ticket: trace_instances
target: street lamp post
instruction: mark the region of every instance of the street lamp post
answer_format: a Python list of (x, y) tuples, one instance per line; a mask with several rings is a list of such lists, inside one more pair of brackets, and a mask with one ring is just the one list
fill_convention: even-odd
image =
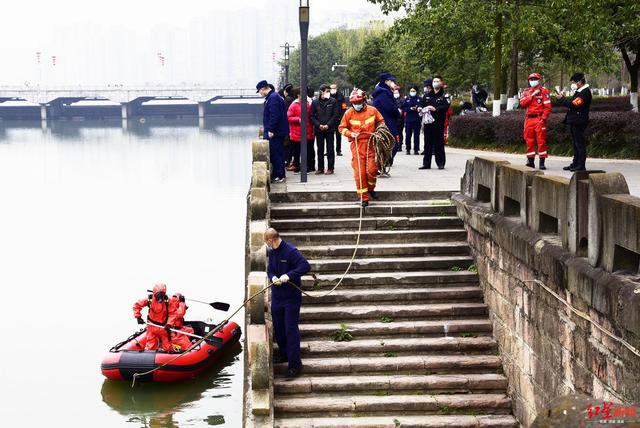
[(300, 0), (299, 15), (299, 21), (301, 41), (300, 50), (300, 70), (301, 74), (300, 78), (301, 94), (301, 136), (300, 140), (301, 172), (301, 182), (307, 182), (307, 142), (306, 138), (307, 132), (307, 73), (308, 47), (307, 43), (308, 39), (310, 9), (309, 6), (309, 0)]
[(287, 41), (284, 46), (285, 52), (284, 60), (285, 74), (285, 82), (283, 83), (288, 84), (289, 82), (289, 71), (290, 51), (290, 45)]

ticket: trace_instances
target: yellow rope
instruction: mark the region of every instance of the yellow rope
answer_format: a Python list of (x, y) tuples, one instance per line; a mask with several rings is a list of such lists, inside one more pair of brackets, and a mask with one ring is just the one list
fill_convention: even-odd
[[(225, 325), (250, 301), (256, 297), (264, 293), (275, 284), (271, 281), (265, 288), (246, 299), (234, 312), (211, 331), (202, 338), (195, 342), (182, 353), (154, 368), (145, 372), (133, 374), (132, 387), (134, 387), (137, 377), (148, 375), (162, 368), (175, 361), (199, 345), (218, 331)], [(335, 286), (325, 294), (319, 295), (311, 295), (306, 292), (300, 287), (292, 282), (291, 284), (308, 297), (313, 298), (320, 298), (328, 296), (332, 293), (339, 287), (350, 270), (352, 266), (359, 248), (361, 234), (364, 209), (362, 203), (364, 194), (360, 193), (360, 201), (359, 224), (355, 248), (347, 268)], [(381, 159), (386, 162), (384, 144), (390, 135), (395, 145), (395, 140), (385, 125), (382, 124), (377, 127), (375, 132), (371, 133), (367, 143), (366, 158), (368, 163), (368, 154), (372, 142), (376, 151), (376, 157), (378, 160), (378, 145), (381, 145)], [(361, 165), (358, 146), (356, 140), (356, 152), (358, 160), (358, 175), (361, 189), (362, 185)], [(381, 168), (386, 164), (379, 164)]]

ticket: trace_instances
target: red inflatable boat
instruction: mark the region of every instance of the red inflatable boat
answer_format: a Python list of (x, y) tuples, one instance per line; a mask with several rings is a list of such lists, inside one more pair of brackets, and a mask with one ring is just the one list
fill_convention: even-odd
[[(175, 360), (177, 353), (169, 353), (161, 351), (149, 351), (141, 350), (139, 343), (146, 336), (146, 329), (140, 330), (124, 341), (114, 346), (104, 358), (101, 365), (102, 372), (105, 377), (115, 380), (132, 380), (135, 373), (143, 373), (155, 368), (173, 359), (169, 364), (147, 375), (136, 377), (136, 381), (171, 382), (193, 378), (213, 365), (231, 348), (238, 343), (241, 333), (240, 327), (234, 322), (230, 322), (225, 325), (211, 337)], [(189, 321), (184, 323), (194, 329), (194, 334), (204, 336), (217, 326), (197, 321)]]

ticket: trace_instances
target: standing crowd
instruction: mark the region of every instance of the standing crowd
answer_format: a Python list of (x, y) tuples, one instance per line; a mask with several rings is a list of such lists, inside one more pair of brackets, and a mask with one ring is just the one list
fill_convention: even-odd
[[(342, 137), (346, 137), (350, 143), (357, 194), (363, 206), (367, 206), (370, 199), (376, 199), (375, 188), (377, 177), (388, 177), (381, 165), (377, 165), (369, 137), (384, 123), (395, 140), (392, 151), (391, 165), (396, 154), (404, 149), (407, 155), (422, 155), (422, 165), (417, 169), (424, 170), (431, 169), (433, 160), (437, 169), (444, 169), (446, 164), (445, 148), (449, 121), (452, 114), (451, 97), (441, 76), (437, 75), (424, 81), (422, 94), (418, 94), (418, 87), (412, 85), (404, 98), (394, 75), (384, 71), (378, 77), (378, 82), (370, 97), (362, 90), (354, 88), (348, 102), (336, 84), (319, 86), (317, 97), (304, 100), (307, 120), (306, 135), (301, 135), (301, 126), (303, 102), (300, 89), (288, 84), (278, 93), (273, 86), (263, 79), (255, 88), (265, 99), (263, 122), (264, 138), (269, 141), (272, 165), (272, 183), (283, 183), (286, 171), (299, 173), (301, 164), (301, 144), (306, 144), (307, 170), (318, 175), (334, 175), (336, 156), (342, 156)], [(535, 168), (534, 159), (539, 156), (539, 169), (546, 169), (547, 150), (546, 143), (546, 124), (552, 109), (551, 92), (541, 84), (542, 75), (533, 73), (528, 76), (529, 86), (518, 100), (525, 111), (524, 139), (526, 143), (527, 166)], [(582, 73), (576, 73), (571, 78), (573, 96), (570, 101), (557, 89), (554, 94), (559, 104), (568, 108), (564, 123), (569, 125), (574, 148), (574, 160), (563, 169), (574, 171), (585, 170), (586, 154), (585, 132), (588, 122), (591, 93)], [(471, 90), (471, 102), (461, 103), (462, 114), (472, 112), (481, 113), (487, 111), (487, 92), (476, 83)], [(308, 89), (307, 94), (313, 94), (313, 90)]]

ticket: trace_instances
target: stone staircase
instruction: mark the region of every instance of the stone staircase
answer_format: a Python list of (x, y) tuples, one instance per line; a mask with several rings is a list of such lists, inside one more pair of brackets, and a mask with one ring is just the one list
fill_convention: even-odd
[[(506, 393), (507, 386), (487, 310), (466, 241), (466, 233), (445, 193), (385, 193), (366, 210), (360, 247), (350, 271), (339, 288), (331, 295), (320, 298), (303, 297), (300, 323), (303, 372), (299, 378), (288, 382), (283, 376), (287, 365), (275, 365), (275, 427), (515, 427), (519, 425), (511, 414), (511, 402)], [(318, 296), (334, 286), (348, 266), (356, 240), (359, 210), (352, 193), (306, 194), (272, 194), (271, 223), (285, 239), (294, 243), (311, 263), (312, 271), (303, 280), (303, 286), (310, 294)], [(335, 341), (336, 336), (351, 336), (351, 341)]]

